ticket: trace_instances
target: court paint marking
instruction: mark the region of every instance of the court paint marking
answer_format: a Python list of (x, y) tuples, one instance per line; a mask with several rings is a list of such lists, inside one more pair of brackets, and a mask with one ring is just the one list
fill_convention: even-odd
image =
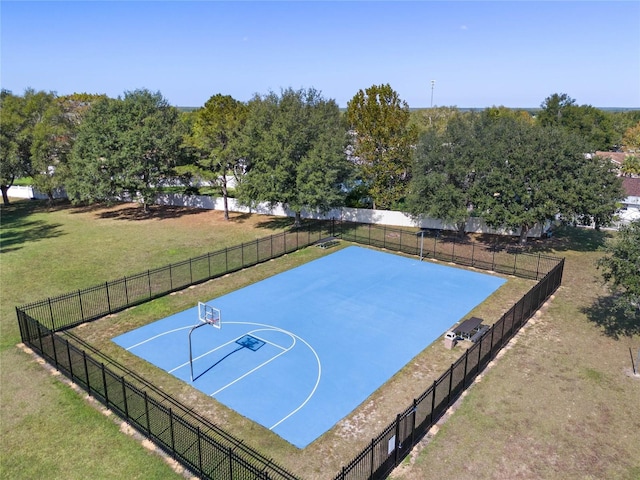
[[(309, 343), (301, 337), (293, 333), (278, 327), (272, 325), (249, 322), (226, 322), (224, 323), (252, 325), (262, 327), (266, 327), (265, 330), (279, 331), (288, 335), (294, 339), (298, 339), (306, 345), (316, 358), (318, 369), (316, 381), (310, 393), (300, 405), (269, 428), (269, 430), (272, 430), (303, 408), (314, 395), (320, 382), (322, 370), (320, 358), (317, 353)], [(287, 349), (251, 371), (210, 395), (213, 396), (220, 391), (252, 373), (281, 355), (288, 352), (291, 349)]]
[(183, 330), (192, 328), (192, 326), (185, 326), (187, 327), (182, 327), (175, 329), (169, 330), (153, 336), (149, 338), (131, 346), (125, 349), (128, 351), (139, 346), (156, 339), (163, 336)]
[[(194, 358), (193, 361), (194, 363), (199, 360), (214, 352), (231, 344), (236, 343), (236, 341), (246, 335), (251, 335), (255, 332), (267, 330), (273, 330), (271, 329), (257, 329), (241, 335), (225, 343)], [(255, 337), (273, 346), (282, 350), (287, 350), (293, 347), (295, 340), (291, 347), (289, 348), (270, 342), (255, 335)], [(168, 373), (173, 373), (181, 368), (183, 368), (190, 365), (188, 361), (168, 371)]]

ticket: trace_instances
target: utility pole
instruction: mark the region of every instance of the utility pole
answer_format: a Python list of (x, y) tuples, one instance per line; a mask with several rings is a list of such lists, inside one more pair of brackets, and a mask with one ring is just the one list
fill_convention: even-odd
[(430, 108), (433, 108), (433, 97), (435, 82), (435, 80), (431, 80), (431, 103)]

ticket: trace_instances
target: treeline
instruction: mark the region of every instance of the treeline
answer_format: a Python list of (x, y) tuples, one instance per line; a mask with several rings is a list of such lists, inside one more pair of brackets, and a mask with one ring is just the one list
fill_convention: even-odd
[[(218, 93), (194, 111), (181, 111), (170, 105), (160, 92), (141, 90), (126, 92), (119, 98), (87, 94), (59, 96), (52, 92), (26, 90), (22, 96), (3, 90), (0, 96), (0, 189), (7, 204), (7, 190), (17, 178), (31, 176), (37, 189), (52, 196), (55, 189), (64, 187), (73, 203), (107, 202), (127, 195), (139, 198), (144, 208), (153, 203), (159, 187), (180, 182), (187, 185), (198, 180), (217, 184), (225, 200), (230, 192), (228, 179), (236, 178), (234, 195), (244, 204), (281, 202), (293, 210), (325, 210), (343, 205), (401, 209), (417, 215), (428, 215), (459, 224), (462, 231), (469, 216), (482, 216), (491, 227), (522, 227), (524, 236), (533, 225), (559, 215), (575, 221), (607, 225), (611, 220), (622, 195), (618, 172), (610, 161), (587, 154), (600, 150), (640, 151), (640, 111), (606, 112), (588, 105), (579, 105), (566, 94), (554, 94), (544, 100), (537, 114), (495, 106), (480, 112), (463, 111), (451, 106), (412, 111), (389, 85), (375, 85), (356, 93), (342, 113), (333, 99), (325, 99), (317, 89), (289, 89), (256, 96), (246, 103)], [(637, 174), (637, 157), (631, 156), (625, 172)]]

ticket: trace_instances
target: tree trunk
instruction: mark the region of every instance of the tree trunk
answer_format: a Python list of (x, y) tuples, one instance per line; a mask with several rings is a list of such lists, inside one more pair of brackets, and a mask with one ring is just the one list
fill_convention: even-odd
[(466, 231), (466, 221), (462, 222), (459, 222), (456, 224), (458, 237), (462, 239), (463, 238), (464, 238)]
[(8, 192), (9, 186), (5, 185), (0, 185), (0, 189), (2, 194), (3, 203), (6, 205), (10, 204), (10, 202), (8, 196)]
[(224, 219), (228, 221), (229, 220), (228, 199), (228, 193), (226, 176), (224, 174), (221, 179), (221, 186), (223, 198), (224, 208)]
[(523, 245), (527, 243), (527, 236), (528, 232), (530, 229), (529, 225), (525, 224), (521, 226), (521, 230), (519, 242)]
[(294, 228), (299, 228), (301, 225), (301, 212), (296, 210), (295, 215)]

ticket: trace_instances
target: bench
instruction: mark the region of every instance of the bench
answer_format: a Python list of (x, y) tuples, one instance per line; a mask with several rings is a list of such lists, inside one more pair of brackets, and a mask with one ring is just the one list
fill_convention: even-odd
[(327, 237), (318, 241), (314, 244), (318, 247), (325, 249), (338, 245), (341, 242), (335, 237)]
[(485, 333), (489, 331), (489, 327), (485, 325), (480, 325), (480, 328), (478, 328), (477, 332), (468, 339), (472, 342), (475, 343), (483, 337)]

